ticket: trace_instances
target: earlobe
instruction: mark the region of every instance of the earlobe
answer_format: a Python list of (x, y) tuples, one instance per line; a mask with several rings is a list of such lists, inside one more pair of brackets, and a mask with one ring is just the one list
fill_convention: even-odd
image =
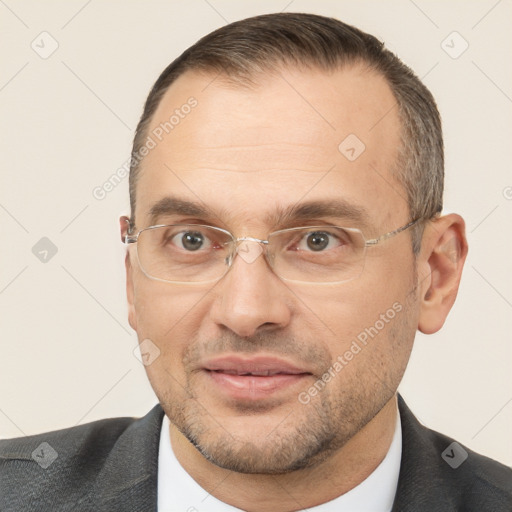
[(431, 334), (437, 332), (443, 325), (457, 295), (463, 267), (468, 249), (465, 233), (465, 222), (458, 214), (451, 214), (436, 219), (426, 226), (423, 238), (422, 248), (419, 257), (421, 267), (425, 269), (424, 276), (419, 286), (420, 292), (420, 309), (418, 329), (425, 334)]

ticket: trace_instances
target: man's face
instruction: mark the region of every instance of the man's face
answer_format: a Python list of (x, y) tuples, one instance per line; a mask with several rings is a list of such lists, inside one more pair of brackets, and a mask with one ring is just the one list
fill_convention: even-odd
[[(404, 372), (418, 322), (415, 263), (409, 231), (367, 250), (364, 271), (357, 279), (340, 284), (308, 284), (283, 281), (272, 272), (263, 255), (250, 262), (238, 255), (228, 273), (214, 284), (171, 284), (150, 279), (140, 269), (133, 245), (127, 262), (130, 321), (140, 340), (150, 339), (160, 350), (160, 356), (146, 368), (152, 385), (171, 422), (213, 463), (239, 472), (278, 473), (313, 465), (346, 443), (391, 400)], [(226, 83), (225, 78), (186, 73), (169, 88), (154, 117), (148, 135), (193, 96), (197, 102), (156, 145), (144, 160), (137, 188), (136, 231), (154, 224), (192, 223), (207, 224), (229, 230), (236, 237), (249, 236), (264, 239), (274, 230), (303, 225), (331, 225), (359, 228), (369, 240), (409, 222), (405, 191), (392, 174), (400, 139), (400, 127), (394, 98), (383, 78), (358, 66), (332, 73), (282, 70), (280, 74), (259, 76), (257, 86), (249, 88)], [(344, 201), (353, 211), (339, 217), (320, 215), (294, 222), (279, 220), (278, 211), (311, 201), (322, 202)], [(203, 216), (169, 213), (153, 218), (148, 214), (153, 205), (168, 196), (199, 204), (211, 213)], [(358, 157), (359, 148), (338, 147), (352, 133), (367, 146)], [(282, 375), (260, 375), (267, 368)], [(356, 220), (354, 212), (364, 213)]]

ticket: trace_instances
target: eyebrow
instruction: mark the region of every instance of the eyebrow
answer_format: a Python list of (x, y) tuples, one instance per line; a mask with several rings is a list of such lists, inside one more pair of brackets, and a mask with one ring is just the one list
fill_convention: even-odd
[(156, 202), (149, 210), (150, 222), (153, 225), (157, 220), (157, 219), (163, 216), (178, 215), (182, 215), (200, 217), (210, 217), (211, 215), (206, 208), (198, 203), (185, 200), (172, 196), (167, 196)]
[(364, 207), (353, 204), (342, 198), (337, 199), (317, 200), (304, 202), (288, 206), (284, 208), (278, 207), (275, 212), (266, 215), (266, 219), (269, 224), (287, 224), (298, 221), (303, 221), (326, 217), (340, 219), (346, 219), (358, 224), (365, 226), (369, 224), (370, 217), (368, 212)]
[[(286, 225), (300, 221), (308, 221), (318, 218), (328, 218), (346, 219), (363, 226), (368, 226), (370, 217), (367, 209), (362, 206), (353, 204), (342, 198), (333, 199), (308, 201), (284, 207), (277, 207), (275, 211), (266, 214), (264, 219), (267, 224), (273, 226)], [(175, 215), (191, 216), (208, 219), (229, 217), (230, 211), (224, 208), (222, 212), (215, 213), (202, 204), (173, 196), (166, 196), (155, 203), (149, 210), (150, 225), (154, 225), (160, 217)]]

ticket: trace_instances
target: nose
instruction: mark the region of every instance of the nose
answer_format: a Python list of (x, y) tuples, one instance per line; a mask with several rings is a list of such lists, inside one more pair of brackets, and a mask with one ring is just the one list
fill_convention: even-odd
[(211, 319), (218, 325), (229, 329), (241, 337), (250, 337), (262, 330), (283, 328), (290, 322), (291, 314), (291, 302), (289, 290), (278, 277), (273, 273), (264, 256), (261, 244), (249, 239), (239, 244), (236, 256), (230, 269), (215, 288), (217, 294), (211, 308)]

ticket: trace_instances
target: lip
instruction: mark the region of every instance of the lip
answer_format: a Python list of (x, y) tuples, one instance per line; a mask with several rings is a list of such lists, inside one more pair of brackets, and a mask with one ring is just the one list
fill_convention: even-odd
[(250, 401), (255, 400), (261, 400), (296, 385), (304, 379), (312, 375), (308, 370), (299, 367), (283, 359), (267, 356), (242, 357), (238, 356), (225, 356), (209, 360), (203, 365), (203, 369), (208, 375), (216, 390), (234, 399)]

